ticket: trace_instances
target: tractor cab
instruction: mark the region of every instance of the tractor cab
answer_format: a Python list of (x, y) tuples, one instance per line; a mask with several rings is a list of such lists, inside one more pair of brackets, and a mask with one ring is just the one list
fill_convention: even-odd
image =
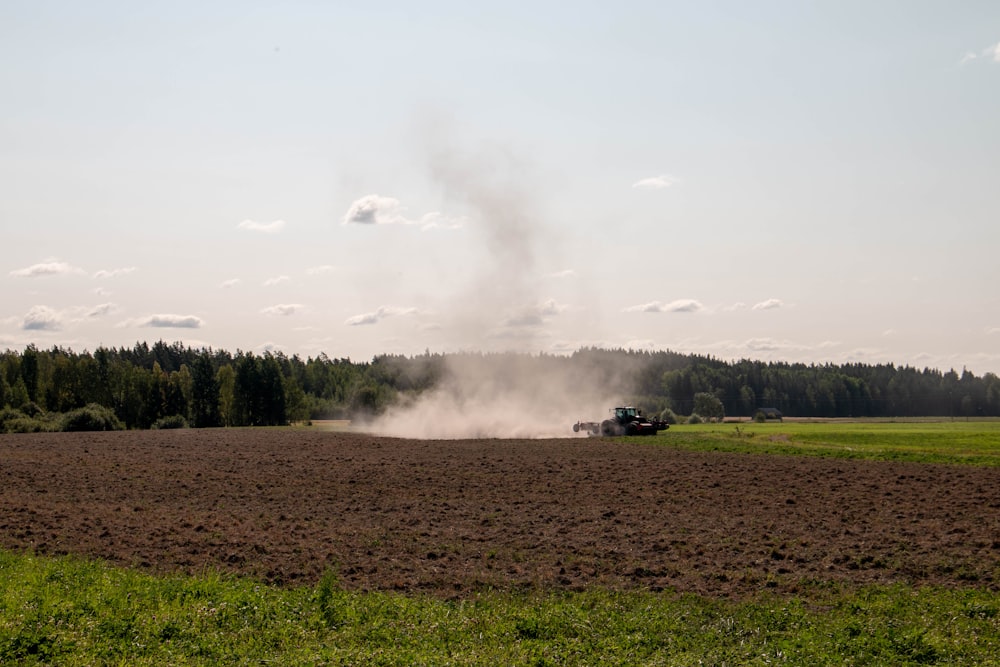
[(639, 416), (635, 407), (619, 407), (615, 409), (615, 418), (621, 423), (627, 423), (636, 420)]

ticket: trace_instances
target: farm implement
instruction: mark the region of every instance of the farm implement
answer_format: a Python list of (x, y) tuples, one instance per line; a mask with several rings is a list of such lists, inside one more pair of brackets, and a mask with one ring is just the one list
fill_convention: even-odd
[(668, 422), (648, 419), (640, 414), (642, 413), (634, 407), (614, 407), (612, 417), (599, 422), (588, 422), (578, 421), (573, 427), (574, 432), (586, 431), (593, 436), (650, 435), (654, 435), (659, 431), (669, 429)]

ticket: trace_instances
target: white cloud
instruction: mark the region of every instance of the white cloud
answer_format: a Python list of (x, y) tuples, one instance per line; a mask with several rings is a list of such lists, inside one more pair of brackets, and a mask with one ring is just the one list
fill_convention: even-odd
[(104, 303), (96, 306), (87, 311), (86, 317), (91, 318), (104, 316), (112, 313), (117, 310), (117, 305), (113, 303)]
[(376, 311), (353, 316), (346, 320), (345, 324), (350, 326), (373, 325), (388, 317), (400, 315), (407, 315), (416, 313), (418, 309), (390, 306), (381, 306)]
[(666, 174), (644, 178), (632, 184), (632, 188), (639, 189), (662, 189), (670, 187), (679, 182), (678, 179)]
[(557, 315), (565, 311), (568, 307), (558, 303), (553, 299), (549, 299), (541, 303), (523, 308), (503, 321), (503, 326), (519, 328), (524, 327), (538, 327), (545, 323), (545, 318)]
[(776, 309), (784, 307), (784, 302), (779, 299), (771, 298), (753, 305), (752, 310), (767, 310)]
[(576, 271), (572, 269), (565, 269), (557, 272), (546, 274), (544, 278), (563, 279), (574, 278), (578, 275)]
[(654, 301), (625, 308), (623, 312), (667, 313), (666, 312), (688, 313), (699, 312), (705, 308), (699, 301), (691, 299), (681, 299), (667, 303), (663, 303), (659, 301)]
[(280, 284), (288, 281), (291, 279), (286, 275), (282, 275), (267, 279), (261, 284), (264, 286), (272, 286)]
[(201, 318), (191, 315), (163, 314), (156, 314), (137, 320), (133, 324), (140, 327), (167, 328), (200, 328), (204, 326), (204, 322)]
[(242, 282), (240, 278), (233, 278), (224, 281), (220, 283), (219, 287), (225, 289), (229, 289), (234, 287), (238, 285)]
[(746, 308), (746, 304), (742, 302), (737, 302), (731, 305), (723, 307), (723, 311), (728, 312), (732, 312), (745, 309)]
[(41, 263), (35, 264), (25, 268), (11, 271), (10, 275), (16, 277), (27, 277), (31, 278), (38, 277), (56, 275), (78, 274), (84, 272), (80, 269), (72, 266), (67, 263), (56, 260), (47, 260)]
[(343, 219), (343, 224), (385, 225), (389, 224), (410, 225), (419, 225), (422, 230), (439, 229), (457, 229), (463, 227), (465, 223), (464, 218), (448, 217), (436, 211), (429, 212), (415, 219), (406, 216), (400, 202), (396, 198), (372, 194), (359, 198), (352, 203)]
[(981, 50), (978, 54), (971, 51), (967, 51), (960, 60), (960, 65), (965, 65), (978, 59), (981, 57), (989, 59), (996, 63), (1000, 63), (1000, 42)]
[(891, 328), (883, 331), (881, 335), (884, 337), (890, 337), (896, 335), (896, 330)]
[(309, 275), (320, 275), (330, 273), (335, 271), (336, 267), (332, 265), (321, 265), (308, 268), (305, 272)]
[(285, 227), (286, 223), (284, 220), (278, 220), (268, 223), (261, 223), (248, 219), (239, 223), (238, 228), (244, 230), (271, 234), (279, 232)]
[(31, 308), (25, 316), (21, 324), (21, 329), (29, 331), (52, 331), (61, 330), (63, 323), (62, 316), (56, 311), (46, 306), (40, 305), (36, 305)]
[(435, 211), (423, 215), (416, 223), (420, 225), (422, 231), (434, 229), (459, 229), (464, 227), (466, 220), (462, 218), (447, 217), (439, 212)]
[(1000, 327), (987, 328), (986, 333), (992, 335), (996, 334), (1000, 334)]
[(786, 342), (777, 341), (771, 338), (756, 338), (747, 340), (744, 344), (744, 348), (755, 352), (768, 351), (774, 351), (783, 349), (787, 349), (790, 345)]
[(137, 270), (135, 266), (131, 267), (126, 267), (107, 270), (99, 270), (94, 273), (93, 278), (98, 279), (105, 279), (118, 277), (122, 275), (126, 275)]
[(408, 220), (400, 214), (400, 202), (394, 198), (371, 194), (355, 200), (350, 206), (343, 219), (343, 224), (408, 224)]
[(293, 314), (304, 307), (302, 304), (277, 304), (272, 306), (264, 308), (260, 312), (263, 314), (270, 316), (278, 315), (283, 316), (288, 316)]

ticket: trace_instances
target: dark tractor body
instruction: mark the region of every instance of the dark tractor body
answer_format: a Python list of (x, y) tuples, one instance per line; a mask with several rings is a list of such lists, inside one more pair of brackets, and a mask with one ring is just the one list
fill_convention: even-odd
[(663, 421), (651, 420), (642, 416), (640, 411), (632, 406), (614, 408), (612, 417), (601, 422), (577, 422), (573, 427), (574, 432), (586, 431), (591, 435), (598, 436), (645, 435), (655, 435), (658, 431), (669, 429), (669, 424)]

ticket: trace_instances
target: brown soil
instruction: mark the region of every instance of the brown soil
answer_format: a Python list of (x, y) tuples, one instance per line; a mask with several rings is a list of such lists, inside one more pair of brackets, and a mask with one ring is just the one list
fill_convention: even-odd
[(598, 439), (422, 441), (297, 429), (224, 430), (200, 430), (0, 436), (0, 546), (46, 554), (74, 553), (159, 572), (233, 571), (283, 585), (313, 582), (333, 567), (346, 588), (424, 591), (446, 596), (463, 596), (485, 587), (563, 589), (605, 586), (740, 596), (764, 589), (790, 594), (827, 581), (850, 585), (884, 581), (996, 588), (1000, 574), (1000, 470), (989, 468), (687, 452), (639, 441), (622, 445)]

